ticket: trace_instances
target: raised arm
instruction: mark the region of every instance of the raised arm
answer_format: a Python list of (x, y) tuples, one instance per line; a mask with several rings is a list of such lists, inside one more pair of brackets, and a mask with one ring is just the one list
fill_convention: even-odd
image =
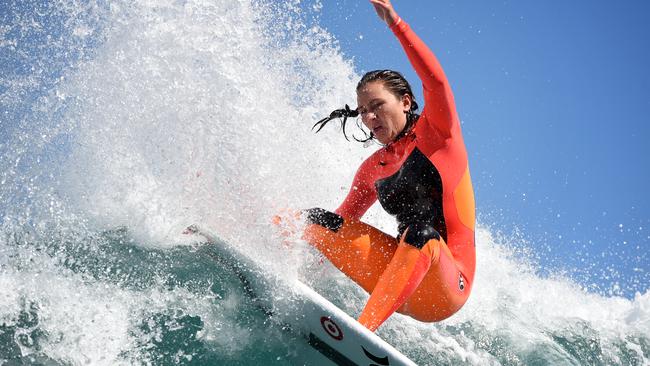
[(429, 122), (444, 136), (449, 137), (453, 128), (458, 122), (454, 100), (451, 88), (440, 64), (434, 54), (428, 47), (398, 15), (393, 8), (389, 0), (370, 0), (380, 18), (386, 22), (401, 43), (411, 63), (423, 84), (425, 104), (423, 112)]

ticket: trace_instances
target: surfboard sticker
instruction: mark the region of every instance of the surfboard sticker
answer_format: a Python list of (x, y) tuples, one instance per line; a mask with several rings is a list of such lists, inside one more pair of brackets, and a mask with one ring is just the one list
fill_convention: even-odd
[[(380, 366), (397, 365), (416, 365), (414, 363), (378, 336), (364, 327), (354, 319), (298, 279), (284, 280), (264, 269), (234, 247), (206, 229), (191, 225), (189, 233), (201, 235), (208, 240), (209, 246), (203, 246), (201, 251), (232, 271), (241, 281), (247, 296), (251, 297), (262, 312), (270, 318), (274, 324), (301, 336), (311, 348), (317, 351), (316, 355), (320, 355), (322, 359), (313, 361), (315, 365), (333, 364), (338, 365), (376, 365)], [(268, 300), (272, 298), (272, 291), (280, 290), (292, 296), (286, 296), (287, 301), (282, 310), (275, 313), (272, 309), (279, 304), (270, 304)]]
[(343, 333), (340, 328), (336, 323), (331, 317), (323, 316), (320, 320), (323, 328), (333, 339), (338, 340), (342, 340), (343, 338)]

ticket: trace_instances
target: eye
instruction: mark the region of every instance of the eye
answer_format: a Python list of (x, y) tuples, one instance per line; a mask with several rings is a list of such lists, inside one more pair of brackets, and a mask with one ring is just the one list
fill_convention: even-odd
[(375, 101), (377, 102), (373, 102), (367, 107), (369, 108), (362, 107), (358, 107), (357, 110), (360, 116), (364, 117), (368, 115), (368, 113), (377, 113), (377, 112), (382, 110), (382, 108), (385, 103), (384, 101)]

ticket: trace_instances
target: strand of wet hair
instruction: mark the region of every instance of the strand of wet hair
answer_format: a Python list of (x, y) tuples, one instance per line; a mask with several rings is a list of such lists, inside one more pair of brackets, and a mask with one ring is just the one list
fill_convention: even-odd
[[(340, 119), (344, 136), (346, 140), (350, 141), (346, 133), (346, 124), (348, 118), (355, 118), (359, 116), (359, 112), (355, 109), (351, 109), (347, 103), (344, 108), (332, 111), (328, 117), (322, 119), (317, 122), (312, 126), (312, 131), (317, 127), (319, 128), (314, 132), (316, 133), (320, 132), (329, 122), (335, 119)], [(354, 135), (355, 140), (359, 141)]]
[[(359, 113), (357, 110), (353, 110), (346, 104), (344, 108), (335, 110), (327, 117), (320, 120), (312, 126), (312, 130), (318, 126), (318, 129), (314, 132), (316, 133), (320, 132), (329, 122), (337, 118), (341, 120), (342, 131), (347, 141), (350, 141), (346, 133), (346, 124), (348, 118), (354, 118), (358, 117)], [(407, 122), (403, 131), (398, 135), (397, 140), (409, 132), (419, 118), (421, 116), (413, 111), (417, 109), (417, 103), (407, 113)], [(357, 142), (366, 143), (374, 139), (374, 135), (372, 131), (368, 133), (361, 127), (357, 119), (357, 127), (366, 135), (366, 139), (359, 139), (353, 135), (353, 137)]]

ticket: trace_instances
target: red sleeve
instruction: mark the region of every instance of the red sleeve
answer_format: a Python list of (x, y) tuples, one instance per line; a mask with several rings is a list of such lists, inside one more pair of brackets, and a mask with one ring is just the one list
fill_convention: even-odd
[(457, 121), (456, 109), (452, 92), (447, 79), (441, 66), (434, 54), (427, 46), (414, 32), (407, 23), (400, 19), (391, 29), (397, 37), (404, 49), (408, 58), (421, 80), (423, 84), (425, 104), (422, 113), (433, 127), (440, 132), (443, 136), (450, 137), (452, 128)]
[(359, 220), (377, 199), (376, 191), (374, 185), (370, 176), (365, 169), (368, 165), (368, 160), (366, 160), (360, 167), (355, 175), (352, 185), (348, 194), (345, 199), (335, 212), (345, 218), (351, 218), (357, 220)]

